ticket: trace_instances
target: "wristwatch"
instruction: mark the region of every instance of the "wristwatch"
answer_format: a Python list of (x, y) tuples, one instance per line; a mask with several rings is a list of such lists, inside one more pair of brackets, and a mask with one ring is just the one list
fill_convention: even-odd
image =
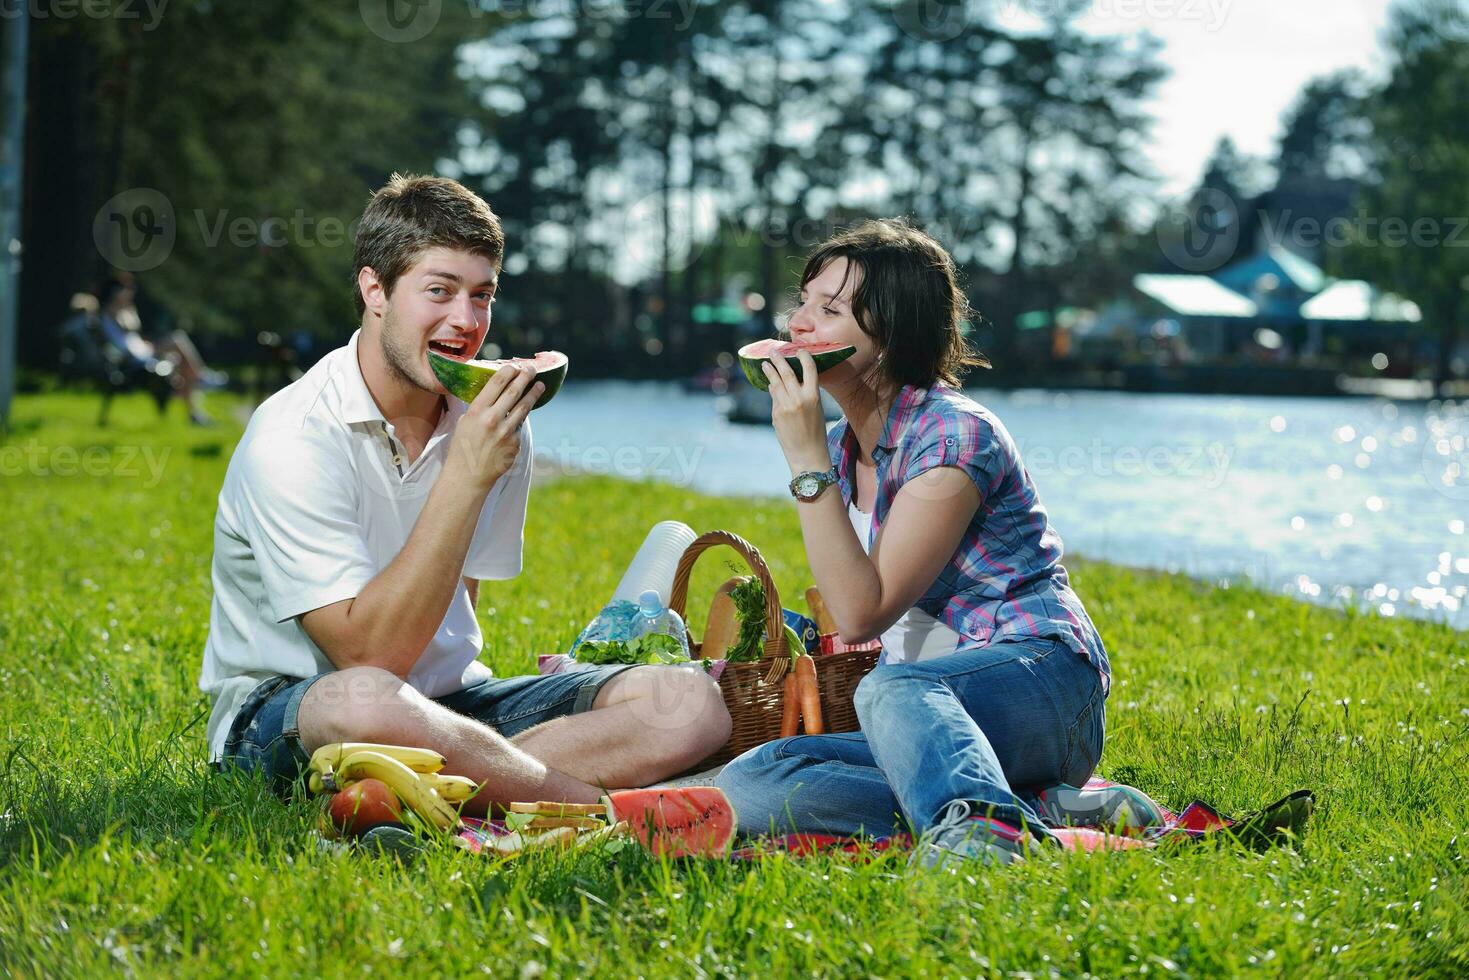
[(837, 469), (834, 465), (827, 472), (809, 471), (800, 473), (793, 478), (789, 485), (790, 491), (795, 498), (801, 501), (809, 501), (815, 499), (826, 487), (837, 484), (839, 480)]

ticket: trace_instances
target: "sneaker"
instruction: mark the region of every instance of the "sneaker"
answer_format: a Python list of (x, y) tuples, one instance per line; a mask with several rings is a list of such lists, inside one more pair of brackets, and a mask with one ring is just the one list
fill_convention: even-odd
[(1145, 794), (1133, 787), (1097, 781), (1083, 788), (1062, 784), (1041, 791), (1037, 796), (1036, 812), (1052, 827), (1080, 826), (1123, 831), (1137, 831), (1164, 824), (1166, 817), (1159, 805)]
[(978, 861), (982, 866), (1018, 864), (1039, 851), (1039, 843), (1029, 832), (1011, 824), (976, 812), (977, 804), (957, 800), (950, 803), (939, 820), (917, 845), (909, 864), (929, 869), (942, 868), (962, 861)]

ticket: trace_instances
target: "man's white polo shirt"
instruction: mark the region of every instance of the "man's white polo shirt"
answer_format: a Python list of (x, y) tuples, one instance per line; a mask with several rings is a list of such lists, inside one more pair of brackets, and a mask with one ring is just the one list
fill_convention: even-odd
[[(347, 345), (326, 355), (308, 373), (258, 406), (231, 458), (219, 498), (214, 532), (213, 601), (199, 687), (215, 699), (207, 733), (211, 761), (220, 761), (231, 724), (253, 687), (273, 675), (307, 678), (335, 668), (300, 625), (301, 614), (356, 595), (400, 553), (443, 466), (453, 430), (468, 406), (452, 397), (422, 454), (411, 464), (366, 387), (357, 358), (360, 330)], [(523, 534), (531, 471), (532, 444), (527, 422), (516, 464), (490, 491), (479, 518), (461, 576), (487, 581), (514, 578), (521, 571)], [(438, 630), (407, 680), (426, 696), (444, 696), (492, 675), (477, 659), (483, 640), (467, 591), (462, 582)]]

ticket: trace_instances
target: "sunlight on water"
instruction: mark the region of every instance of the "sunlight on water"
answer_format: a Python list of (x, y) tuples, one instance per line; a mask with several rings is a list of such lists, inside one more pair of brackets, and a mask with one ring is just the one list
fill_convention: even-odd
[[(1177, 571), (1217, 581), (1241, 576), (1290, 595), (1326, 603), (1356, 602), (1384, 614), (1425, 616), (1469, 628), (1469, 546), (1464, 517), (1469, 508), (1469, 409), (1451, 402), (1405, 403), (1350, 399), (1241, 398), (1099, 392), (975, 391), (970, 393), (1000, 417), (1014, 438), (1068, 551), (1124, 564)], [(570, 386), (534, 418), (537, 455), (571, 467), (633, 478), (645, 476), (713, 493), (784, 496), (790, 473), (769, 427), (728, 424), (719, 413), (715, 398), (663, 383), (596, 382)]]

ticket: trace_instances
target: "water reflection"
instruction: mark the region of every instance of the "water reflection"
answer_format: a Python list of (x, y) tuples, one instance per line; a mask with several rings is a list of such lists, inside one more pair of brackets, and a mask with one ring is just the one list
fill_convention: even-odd
[[(1464, 518), (1469, 505), (1469, 412), (1455, 402), (1396, 403), (1377, 400), (1250, 398), (1079, 392), (974, 392), (1009, 428), (1069, 551), (1126, 564), (1172, 570), (1217, 581), (1240, 576), (1292, 595), (1324, 603), (1360, 602), (1385, 615), (1425, 615), (1469, 628), (1469, 547)], [(767, 427), (731, 425), (722, 418), (712, 397), (686, 393), (672, 384), (607, 382), (571, 385), (535, 417), (537, 451), (563, 464), (628, 477), (648, 476), (714, 493), (784, 497), (789, 475), (775, 438)]]

